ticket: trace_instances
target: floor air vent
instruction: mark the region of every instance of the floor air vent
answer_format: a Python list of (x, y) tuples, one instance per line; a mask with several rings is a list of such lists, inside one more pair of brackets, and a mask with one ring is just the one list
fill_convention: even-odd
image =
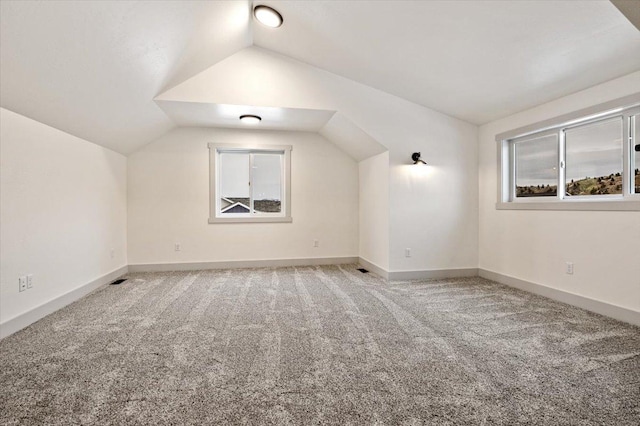
[(370, 272), (366, 269), (362, 268), (358, 268), (358, 272), (359, 271), (362, 273), (367, 273)]
[(110, 285), (118, 285), (122, 283), (128, 279), (118, 279), (110, 283)]

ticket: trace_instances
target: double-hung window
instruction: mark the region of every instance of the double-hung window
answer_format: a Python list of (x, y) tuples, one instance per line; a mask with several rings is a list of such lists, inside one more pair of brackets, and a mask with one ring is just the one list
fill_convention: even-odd
[(612, 103), (559, 118), (555, 123), (549, 121), (498, 135), (500, 161), (499, 192), (498, 209), (513, 209), (640, 210), (640, 100), (638, 95), (623, 99), (632, 105), (612, 107)]
[(210, 214), (209, 223), (240, 222), (291, 222), (290, 171), (290, 162), (291, 146), (261, 146), (249, 147), (233, 145), (209, 144), (210, 154)]

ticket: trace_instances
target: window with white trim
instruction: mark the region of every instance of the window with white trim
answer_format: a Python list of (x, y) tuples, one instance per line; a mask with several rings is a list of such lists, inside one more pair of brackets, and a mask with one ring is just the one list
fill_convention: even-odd
[(633, 159), (632, 164), (632, 170), (633, 181), (632, 186), (634, 194), (640, 194), (640, 114), (635, 114), (631, 119), (631, 132), (633, 143), (634, 148), (631, 153)]
[(250, 222), (291, 222), (290, 203), (290, 160), (291, 146), (245, 146), (214, 144), (209, 144), (210, 154), (210, 212), (209, 223)]
[(575, 117), (554, 126), (545, 121), (538, 130), (533, 126), (510, 132), (506, 137), (498, 135), (499, 148), (501, 164), (498, 208), (533, 209), (640, 210), (640, 107), (636, 104), (628, 107), (610, 108), (602, 112)]

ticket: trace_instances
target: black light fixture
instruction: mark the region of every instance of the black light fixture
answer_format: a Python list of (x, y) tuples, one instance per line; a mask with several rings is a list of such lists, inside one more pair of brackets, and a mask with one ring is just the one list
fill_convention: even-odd
[(239, 117), (240, 121), (246, 124), (253, 125), (258, 124), (262, 120), (260, 116), (256, 115), (248, 114), (244, 114), (246, 115), (242, 115)]
[(640, 152), (640, 144), (636, 144), (638, 145), (635, 145), (635, 150), (636, 152)]
[(419, 152), (414, 152), (411, 156), (413, 162), (414, 160), (414, 164), (422, 164), (426, 165), (427, 163), (421, 159), (421, 153)]
[(276, 28), (280, 27), (283, 23), (283, 18), (281, 14), (277, 11), (269, 6), (263, 5), (257, 5), (254, 9), (254, 15), (257, 20), (264, 25), (272, 28)]

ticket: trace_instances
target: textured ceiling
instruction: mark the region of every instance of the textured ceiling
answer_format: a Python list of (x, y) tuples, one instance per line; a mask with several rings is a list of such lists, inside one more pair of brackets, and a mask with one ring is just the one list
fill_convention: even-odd
[(482, 124), (549, 101), (640, 69), (640, 32), (609, 1), (554, 1), (315, 1), (311, 2), (269, 1), (284, 17), (284, 25), (276, 31), (259, 25), (254, 28), (254, 44), (283, 54), (472, 123)]
[(90, 141), (123, 153), (129, 153), (176, 126), (152, 99), (165, 88), (211, 66), (222, 59), (251, 44), (250, 23), (250, 8), (247, 2), (155, 1), (47, 1), (39, 2), (3, 0), (0, 4), (0, 100), (3, 107)]
[[(202, 108), (189, 117), (188, 106), (161, 106), (153, 100), (156, 96), (253, 44), (473, 123), (484, 123), (640, 69), (640, 33), (610, 2), (578, 1), (530, 1), (526, 2), (462, 1), (359, 1), (267, 2), (280, 11), (286, 20), (280, 29), (268, 29), (251, 20), (249, 1), (137, 1), (35, 2), (3, 0), (0, 4), (0, 100), (3, 107), (124, 154), (131, 152), (178, 125), (214, 122), (201, 116)], [(336, 115), (330, 135), (340, 129)], [(292, 128), (292, 121), (279, 123), (280, 128)], [(268, 107), (288, 107), (274, 102)], [(248, 98), (246, 105), (259, 105)]]

